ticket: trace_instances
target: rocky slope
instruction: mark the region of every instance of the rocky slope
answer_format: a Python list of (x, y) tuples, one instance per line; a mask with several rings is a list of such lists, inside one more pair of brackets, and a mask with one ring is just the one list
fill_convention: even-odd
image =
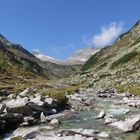
[(88, 86), (103, 87), (114, 87), (123, 92), (125, 90), (132, 92), (135, 94), (139, 94), (140, 92), (140, 87), (139, 89), (140, 82), (139, 78), (140, 74), (139, 75), (140, 63), (140, 56), (139, 58), (140, 50), (140, 21), (138, 21), (129, 31), (119, 36), (117, 40), (115, 41), (113, 45), (103, 48), (98, 52), (94, 55), (90, 57), (90, 58), (84, 65), (81, 70), (81, 72), (72, 79), (72, 83), (79, 83), (84, 84)]

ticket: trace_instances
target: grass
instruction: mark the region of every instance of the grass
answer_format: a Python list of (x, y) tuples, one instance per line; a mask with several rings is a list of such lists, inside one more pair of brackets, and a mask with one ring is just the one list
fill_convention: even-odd
[(131, 53), (126, 54), (116, 61), (112, 63), (111, 69), (115, 68), (116, 67), (121, 64), (125, 64), (126, 63), (134, 57), (138, 55), (139, 54), (135, 51), (133, 52), (129, 52)]
[(49, 96), (54, 98), (58, 100), (62, 100), (65, 99), (65, 94), (67, 93), (68, 94), (72, 94), (76, 92), (77, 90), (78, 92), (79, 87), (77, 86), (67, 86), (69, 87), (60, 88), (54, 89), (56, 88), (51, 88), (43, 92), (43, 95), (49, 95)]
[(115, 87), (119, 93), (128, 92), (134, 95), (140, 95), (140, 86), (139, 85), (135, 85), (129, 86), (131, 85), (126, 86), (122, 85), (116, 85)]
[(0, 60), (0, 71), (4, 71), (8, 65), (8, 63), (4, 60)]

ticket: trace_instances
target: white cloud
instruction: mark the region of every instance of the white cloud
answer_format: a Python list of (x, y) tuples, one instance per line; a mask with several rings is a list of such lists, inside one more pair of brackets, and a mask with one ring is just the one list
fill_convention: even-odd
[(90, 46), (98, 47), (96, 48), (104, 47), (111, 44), (114, 40), (114, 38), (115, 40), (117, 36), (118, 38), (119, 33), (120, 35), (124, 28), (124, 23), (120, 23), (112, 22), (107, 26), (102, 26), (101, 29), (101, 33), (97, 35), (94, 35), (90, 40), (89, 38), (88, 42)]

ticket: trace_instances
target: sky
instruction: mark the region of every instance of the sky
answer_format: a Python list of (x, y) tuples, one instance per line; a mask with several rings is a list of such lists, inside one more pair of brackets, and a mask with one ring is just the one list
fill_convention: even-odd
[(58, 59), (65, 59), (71, 55), (74, 51), (81, 48), (90, 47), (100, 48), (110, 44), (122, 33), (130, 29), (140, 18), (140, 0), (0, 0), (0, 33), (12, 42), (20, 44), (26, 49), (31, 52), (36, 49), (43, 53)]

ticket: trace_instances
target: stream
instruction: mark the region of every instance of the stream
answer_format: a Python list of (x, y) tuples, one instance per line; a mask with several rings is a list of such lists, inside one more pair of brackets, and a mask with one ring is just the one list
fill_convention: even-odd
[[(89, 93), (85, 96), (92, 97), (90, 96), (94, 97), (96, 102), (98, 106), (97, 107), (92, 109), (89, 111), (79, 111), (79, 112), (74, 114), (72, 117), (62, 120), (60, 125), (54, 128), (51, 126), (46, 125), (44, 124), (37, 126), (25, 128), (21, 128), (17, 131), (25, 132), (26, 130), (26, 134), (29, 131), (33, 130), (34, 131), (38, 130), (44, 134), (53, 131), (55, 131), (63, 129), (89, 129), (98, 130), (101, 132), (107, 132), (109, 135), (109, 137), (105, 138), (101, 138), (101, 140), (138, 140), (136, 139), (139, 135), (140, 137), (140, 131), (138, 130), (134, 132), (125, 134), (123, 133), (118, 129), (112, 126), (106, 125), (104, 124), (104, 120), (102, 119), (97, 119), (98, 114), (103, 110), (105, 112), (110, 114), (114, 116), (112, 117), (120, 120), (124, 120), (125, 118), (135, 114), (138, 114), (140, 111), (140, 109), (132, 107), (130, 107), (126, 105), (118, 105), (118, 104), (122, 99), (122, 95), (120, 94), (116, 94), (110, 98), (100, 98), (95, 94), (88, 92)], [(11, 134), (6, 135), (4, 139), (5, 140), (10, 140), (11, 136), (13, 136), (13, 133), (9, 133)], [(123, 112), (127, 112), (126, 114)], [(46, 140), (48, 140), (47, 137)]]

